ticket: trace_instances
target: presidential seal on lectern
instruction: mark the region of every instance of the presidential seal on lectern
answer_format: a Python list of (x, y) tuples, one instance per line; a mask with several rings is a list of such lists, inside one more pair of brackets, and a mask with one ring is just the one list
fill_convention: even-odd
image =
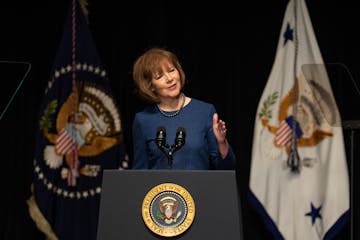
[(142, 217), (145, 224), (153, 233), (165, 237), (173, 237), (183, 233), (192, 225), (195, 215), (195, 203), (190, 193), (182, 186), (172, 183), (162, 183), (150, 189), (144, 198), (142, 205)]

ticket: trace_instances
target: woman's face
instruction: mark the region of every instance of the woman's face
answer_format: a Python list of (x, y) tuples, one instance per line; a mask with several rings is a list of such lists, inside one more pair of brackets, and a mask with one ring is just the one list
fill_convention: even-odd
[(164, 61), (160, 66), (159, 70), (153, 73), (153, 77), (151, 83), (153, 89), (160, 99), (169, 98), (175, 98), (179, 96), (181, 89), (181, 84), (179, 71), (168, 61)]

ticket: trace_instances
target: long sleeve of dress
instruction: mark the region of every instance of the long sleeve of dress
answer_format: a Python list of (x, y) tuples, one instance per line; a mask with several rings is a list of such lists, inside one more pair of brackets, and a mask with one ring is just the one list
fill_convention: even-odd
[(211, 167), (215, 169), (223, 170), (230, 169), (234, 169), (235, 167), (235, 156), (232, 148), (230, 144), (229, 145), (229, 149), (227, 155), (223, 159), (219, 151), (218, 143), (215, 136), (213, 132), (212, 121), (213, 114), (216, 112), (215, 107), (211, 105), (208, 118), (207, 126), (208, 130), (207, 135), (210, 157)]

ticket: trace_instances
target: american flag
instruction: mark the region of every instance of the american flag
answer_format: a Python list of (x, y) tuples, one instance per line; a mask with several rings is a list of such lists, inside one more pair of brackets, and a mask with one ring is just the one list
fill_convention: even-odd
[(56, 151), (57, 154), (62, 155), (68, 154), (72, 151), (78, 148), (78, 145), (76, 141), (76, 134), (73, 128), (73, 126), (72, 124), (68, 124), (65, 128), (62, 129), (58, 136), (55, 147)]
[[(292, 132), (293, 122), (294, 120), (292, 116), (290, 116), (281, 122), (281, 123), (275, 135), (275, 142), (277, 146), (285, 146), (289, 144), (291, 142), (292, 136), (293, 130)], [(295, 120), (296, 124), (296, 138), (297, 138), (301, 137), (303, 133), (298, 123)]]

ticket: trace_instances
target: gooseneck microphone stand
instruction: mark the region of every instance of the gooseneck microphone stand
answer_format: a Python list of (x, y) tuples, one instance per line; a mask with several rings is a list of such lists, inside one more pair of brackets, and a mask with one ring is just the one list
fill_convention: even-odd
[(173, 154), (182, 147), (185, 143), (185, 136), (186, 136), (184, 128), (180, 127), (177, 130), (175, 139), (174, 144), (170, 145), (166, 143), (166, 129), (163, 127), (159, 127), (157, 131), (156, 138), (156, 144), (161, 151), (166, 155), (168, 161), (168, 165), (169, 169), (172, 169), (173, 163)]

